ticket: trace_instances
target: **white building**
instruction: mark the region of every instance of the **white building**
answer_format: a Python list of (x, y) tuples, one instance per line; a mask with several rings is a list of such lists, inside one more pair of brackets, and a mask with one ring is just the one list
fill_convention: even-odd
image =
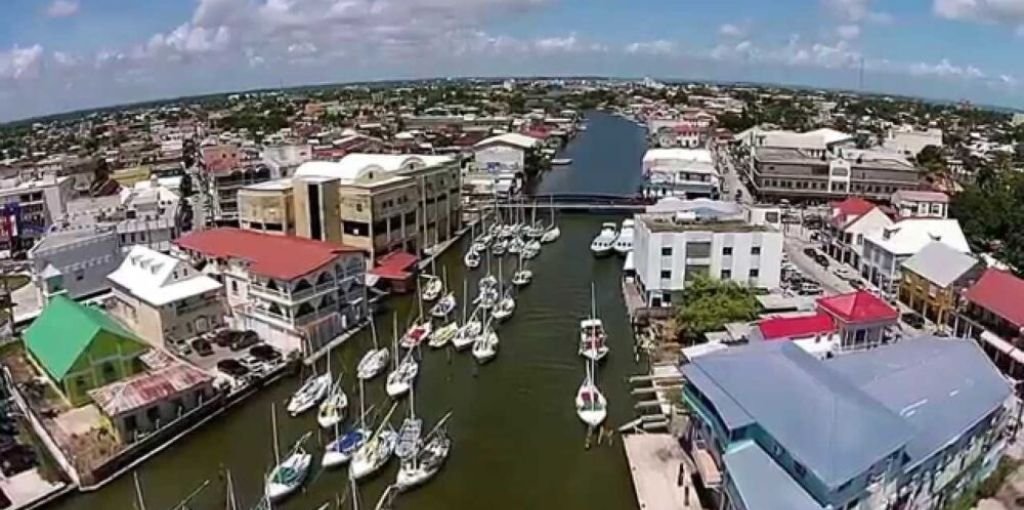
[(945, 193), (931, 191), (901, 190), (892, 195), (891, 202), (900, 218), (920, 217), (941, 218), (947, 218), (950, 199)]
[(768, 224), (753, 223), (747, 218), (767, 216), (750, 214), (739, 204), (702, 199), (687, 201), (669, 198), (650, 207), (646, 213), (635, 215), (634, 261), (636, 270), (636, 283), (649, 306), (667, 306), (674, 302), (687, 283), (703, 275), (721, 279), (730, 279), (744, 285), (759, 288), (774, 288), (779, 287), (783, 246), (783, 234)]
[(20, 174), (0, 180), (0, 250), (9, 252), (29, 248), (44, 235), (51, 224), (65, 212), (67, 203), (73, 194), (74, 180), (70, 177), (57, 177), (50, 175), (40, 178)]
[(930, 145), (941, 148), (943, 144), (943, 133), (942, 129), (936, 128), (931, 128), (924, 130), (918, 130), (911, 126), (900, 126), (888, 131), (881, 145), (886, 149), (900, 154), (907, 157), (915, 157), (926, 147)]
[(301, 164), (313, 160), (313, 151), (311, 145), (276, 145), (264, 147), (261, 154), (263, 163), (270, 169), (272, 178), (276, 179), (291, 177)]
[(474, 146), (475, 166), (477, 171), (493, 174), (517, 174), (525, 172), (529, 152), (540, 148), (542, 142), (538, 139), (518, 133), (506, 133), (481, 140)]
[(676, 196), (688, 198), (717, 198), (720, 187), (720, 175), (709, 150), (705, 149), (660, 148), (647, 150), (642, 161), (646, 192), (654, 196)]
[(876, 286), (888, 297), (896, 296), (901, 278), (901, 264), (914, 255), (929, 243), (936, 241), (941, 242), (962, 253), (970, 253), (969, 246), (957, 220), (951, 219), (919, 218), (910, 218), (899, 221), (865, 236), (861, 260), (860, 271), (863, 277)]

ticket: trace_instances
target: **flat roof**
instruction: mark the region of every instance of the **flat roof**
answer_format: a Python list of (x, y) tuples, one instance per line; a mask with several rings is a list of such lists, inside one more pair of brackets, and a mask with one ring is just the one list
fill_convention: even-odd
[(762, 225), (753, 225), (741, 220), (709, 220), (677, 221), (670, 215), (641, 214), (634, 216), (638, 221), (643, 222), (653, 233), (680, 232), (733, 232), (738, 233), (761, 232), (769, 232), (768, 228)]

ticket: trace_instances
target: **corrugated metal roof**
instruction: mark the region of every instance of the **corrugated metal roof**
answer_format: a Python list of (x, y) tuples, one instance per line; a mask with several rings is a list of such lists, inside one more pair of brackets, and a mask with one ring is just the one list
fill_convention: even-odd
[(819, 307), (845, 321), (854, 323), (896, 320), (899, 316), (898, 310), (868, 291), (861, 290), (855, 292), (822, 298), (818, 300)]
[(903, 267), (917, 274), (942, 288), (947, 287), (975, 266), (979, 262), (974, 257), (956, 250), (942, 242), (935, 241), (928, 244), (912, 257), (903, 262)]
[(807, 492), (765, 452), (754, 441), (746, 440), (735, 445), (723, 457), (730, 480), (743, 500), (743, 507), (747, 510), (822, 510), (822, 506)]
[(104, 413), (109, 416), (117, 416), (146, 407), (202, 385), (212, 383), (213, 377), (205, 372), (184, 363), (175, 363), (165, 368), (142, 374), (89, 391), (89, 395)]
[(1024, 328), (1024, 302), (1019, 298), (1024, 295), (1024, 281), (1007, 271), (989, 268), (983, 274), (979, 280), (969, 288), (965, 296), (966, 299), (986, 309), (1008, 321), (1018, 328)]

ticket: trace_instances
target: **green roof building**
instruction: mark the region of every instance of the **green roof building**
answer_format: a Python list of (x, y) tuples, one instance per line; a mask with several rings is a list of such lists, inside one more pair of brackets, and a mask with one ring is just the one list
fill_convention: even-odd
[(72, 405), (79, 406), (89, 402), (88, 391), (128, 377), (142, 371), (142, 364), (137, 358), (149, 348), (144, 342), (99, 309), (80, 304), (65, 296), (59, 294), (51, 300), (42, 313), (24, 333), (24, 343), (33, 360), (60, 390)]

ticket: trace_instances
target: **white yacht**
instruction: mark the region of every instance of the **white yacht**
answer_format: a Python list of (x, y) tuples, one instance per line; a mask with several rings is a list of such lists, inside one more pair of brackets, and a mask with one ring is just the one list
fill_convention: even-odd
[(615, 222), (607, 222), (602, 224), (600, 232), (593, 240), (590, 246), (591, 251), (597, 256), (607, 255), (613, 250), (613, 246), (618, 237), (618, 230)]
[(612, 248), (619, 254), (624, 256), (628, 253), (632, 251), (634, 235), (635, 223), (633, 219), (625, 219), (622, 222), (619, 234)]

